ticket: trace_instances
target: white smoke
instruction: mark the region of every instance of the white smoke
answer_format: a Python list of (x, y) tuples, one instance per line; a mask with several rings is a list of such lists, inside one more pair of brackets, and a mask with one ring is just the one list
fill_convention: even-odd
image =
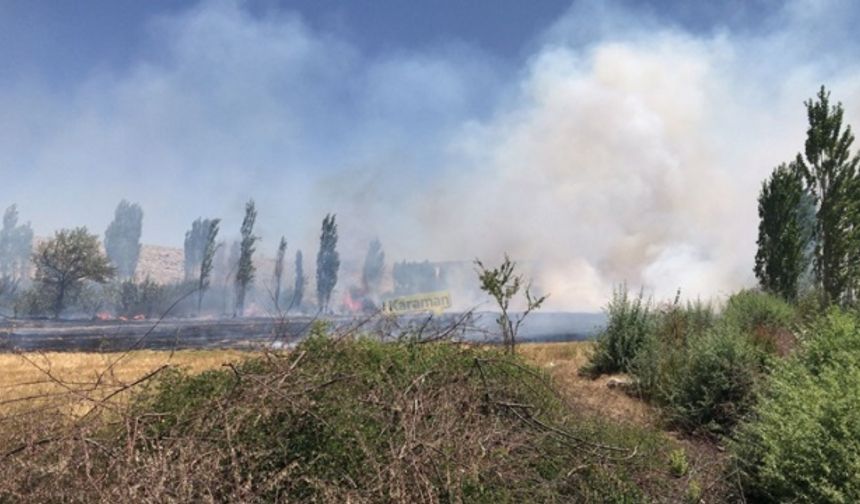
[(370, 238), (381, 238), (389, 259), (499, 259), (503, 252), (533, 263), (536, 283), (550, 298), (552, 309), (593, 309), (602, 304), (613, 284), (624, 281), (667, 297), (680, 287), (686, 296), (710, 297), (750, 284), (757, 218), (755, 201), (760, 182), (778, 162), (790, 159), (802, 146), (805, 115), (802, 103), (824, 82), (847, 107), (847, 122), (860, 121), (860, 78), (855, 51), (833, 44), (846, 34), (846, 2), (797, 0), (766, 20), (760, 34), (719, 31), (704, 35), (689, 33), (647, 15), (601, 2), (580, 2), (533, 41), (531, 54), (513, 69), (476, 49), (459, 44), (370, 57), (334, 33), (316, 31), (293, 15), (252, 16), (236, 1), (212, 1), (152, 24), (149, 56), (124, 70), (98, 71), (77, 88), (57, 90), (27, 80), (0, 90), (0, 173), (4, 182), (3, 199), (15, 203), (43, 236), (55, 228), (86, 224), (101, 233), (120, 197), (140, 202), (145, 210), (144, 241), (177, 246), (194, 217), (224, 217), (223, 230), (238, 229), (244, 200), (257, 198), (263, 245), (273, 250), (281, 234), (312, 259), (323, 214), (338, 212), (344, 255), (360, 259)]

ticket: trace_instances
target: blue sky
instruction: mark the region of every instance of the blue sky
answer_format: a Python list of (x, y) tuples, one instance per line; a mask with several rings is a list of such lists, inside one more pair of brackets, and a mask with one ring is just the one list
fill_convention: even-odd
[[(542, 31), (565, 13), (572, 4), (570, 0), (542, 0), (538, 1), (504, 0), (463, 1), (459, 0), (421, 1), (386, 0), (252, 0), (244, 3), (246, 9), (258, 17), (280, 12), (298, 13), (313, 28), (336, 33), (368, 53), (415, 50), (432, 46), (459, 43), (476, 47), (502, 59), (516, 60), (528, 55), (524, 52)], [(126, 68), (142, 57), (159, 57), (149, 49), (152, 42), (149, 27), (157, 19), (176, 15), (198, 4), (198, 0), (92, 0), (85, 2), (69, 0), (4, 0), (0, 5), (0, 56), (4, 62), (2, 72), (6, 79), (29, 75), (49, 79), (56, 85), (66, 85), (84, 78), (96, 68)], [(719, 2), (692, 2), (681, 0), (648, 0), (622, 3), (697, 32), (723, 28), (754, 29), (779, 11), (780, 2), (769, 0), (731, 0)]]
[(199, 216), (223, 218), (226, 238), (236, 233), (246, 199), (258, 200), (263, 251), (285, 234), (291, 247), (313, 252), (320, 219), (326, 212), (338, 212), (345, 255), (360, 257), (369, 239), (379, 236), (392, 259), (491, 259), (505, 252), (548, 265), (537, 276), (561, 308), (592, 308), (602, 303), (613, 283), (623, 280), (670, 294), (680, 285), (691, 295), (719, 294), (750, 282), (755, 238), (755, 199), (759, 184), (774, 166), (800, 150), (804, 128), (803, 102), (825, 83), (845, 105), (848, 122), (860, 122), (859, 6), (847, 0), (687, 2), (683, 1), (464, 1), (328, 0), (281, 2), (273, 0), (41, 1), (0, 2), (0, 205), (15, 203), (41, 236), (63, 227), (86, 225), (101, 234), (121, 197), (143, 205), (145, 242), (180, 246), (185, 229)]

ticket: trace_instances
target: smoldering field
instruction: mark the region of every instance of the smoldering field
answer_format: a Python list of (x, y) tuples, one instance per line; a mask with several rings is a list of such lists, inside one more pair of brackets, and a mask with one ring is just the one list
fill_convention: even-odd
[(550, 293), (547, 310), (598, 310), (616, 282), (642, 286), (664, 299), (680, 288), (686, 297), (712, 297), (751, 283), (755, 232), (755, 195), (760, 180), (802, 140), (801, 102), (824, 81), (847, 105), (846, 122), (858, 123), (857, 66), (836, 64), (856, 48), (849, 30), (856, 23), (834, 2), (787, 2), (756, 35), (728, 28), (698, 34), (622, 4), (580, 1), (536, 38), (516, 61), (501, 61), (466, 43), (442, 44), (421, 49), (369, 55), (339, 32), (312, 26), (295, 14), (251, 13), (236, 1), (211, 1), (151, 23), (147, 53), (121, 70), (92, 70), (80, 84), (63, 90), (24, 78), (0, 90), (0, 167), (4, 181), (3, 200), (18, 201), (23, 217), (32, 221), (37, 235), (84, 224), (101, 233), (120, 197), (139, 202), (146, 211), (143, 242), (177, 247), (189, 223), (198, 216), (222, 217), (225, 234), (238, 230), (242, 204), (252, 196), (259, 202), (261, 249), (271, 255), (281, 234), (310, 260), (316, 248), (319, 218), (329, 212), (339, 214), (342, 256), (361, 257), (370, 238), (380, 237), (390, 260), (498, 260), (503, 253), (540, 266), (531, 272), (541, 290)]

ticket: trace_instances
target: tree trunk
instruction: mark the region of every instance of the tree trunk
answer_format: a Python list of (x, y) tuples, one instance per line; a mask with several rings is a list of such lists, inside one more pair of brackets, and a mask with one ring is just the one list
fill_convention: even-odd
[(54, 309), (54, 320), (59, 319), (60, 314), (63, 308), (65, 292), (66, 288), (62, 282), (58, 288), (58, 292), (55, 300)]

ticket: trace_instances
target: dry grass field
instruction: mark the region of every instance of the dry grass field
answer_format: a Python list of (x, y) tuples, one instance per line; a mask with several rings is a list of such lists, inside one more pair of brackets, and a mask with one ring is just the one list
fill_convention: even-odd
[[(36, 407), (43, 407), (52, 403), (72, 415), (87, 411), (90, 400), (95, 397), (104, 396), (129, 385), (166, 365), (181, 367), (193, 373), (220, 367), (230, 362), (235, 362), (251, 354), (234, 350), (186, 350), (173, 352), (144, 350), (127, 353), (46, 353), (0, 354), (0, 414), (9, 414)], [(591, 344), (587, 342), (569, 342), (567, 343), (525, 344), (518, 346), (518, 352), (528, 360), (548, 371), (572, 403), (586, 410), (618, 420), (629, 421), (639, 424), (650, 424), (654, 417), (652, 408), (617, 389), (608, 388), (607, 383), (612, 377), (605, 376), (595, 380), (579, 376), (578, 370), (586, 361)]]
[[(88, 441), (87, 433), (108, 421), (117, 425), (136, 417), (125, 415), (128, 396), (151, 382), (147, 378), (167, 367), (179, 367), (193, 373), (222, 368), (255, 354), (233, 350), (186, 350), (173, 352), (161, 351), (138, 351), (127, 353), (46, 353), (0, 354), (0, 427), (7, 432), (0, 434), (0, 451), (7, 449), (6, 456), (24, 447), (39, 445), (61, 439), (68, 445), (59, 444), (51, 449), (74, 459), (66, 450), (74, 449), (76, 440)], [(579, 370), (587, 362), (592, 342), (570, 342), (566, 343), (526, 344), (519, 345), (516, 351), (529, 362), (547, 371), (577, 418), (589, 425), (587, 418), (608, 419), (612, 425), (625, 424), (640, 435), (664, 439), (668, 446), (683, 447), (695, 471), (682, 478), (665, 476), (665, 461), (655, 453), (645, 456), (643, 478), (656, 478), (664, 491), (674, 495), (683, 495), (691, 477), (706, 487), (721, 485), (721, 462), (724, 458), (711, 444), (682, 438), (661, 428), (658, 414), (655, 408), (617, 388), (610, 388), (606, 382), (615, 377), (604, 377), (594, 380), (579, 375)], [(27, 458), (21, 458), (20, 475), (30, 471)], [(56, 432), (64, 432), (68, 426), (73, 434), (58, 438)], [(612, 437), (611, 445), (621, 441)]]
[(249, 354), (234, 350), (187, 350), (172, 352), (143, 350), (127, 353), (72, 353), (52, 352), (44, 353), (0, 354), (0, 416), (52, 405), (59, 407), (69, 414), (76, 414), (86, 411), (90, 399), (107, 395), (122, 389), (164, 366), (176, 366), (195, 372), (219, 367), (226, 363), (239, 360)]
[(528, 360), (548, 371), (552, 376), (560, 391), (566, 395), (570, 403), (583, 410), (616, 420), (630, 422), (640, 425), (652, 425), (656, 420), (655, 410), (645, 402), (632, 397), (619, 388), (610, 388), (607, 382), (620, 377), (608, 375), (593, 379), (579, 375), (579, 369), (587, 362), (592, 343), (588, 342), (566, 342), (564, 343), (526, 344), (518, 346), (518, 352)]

